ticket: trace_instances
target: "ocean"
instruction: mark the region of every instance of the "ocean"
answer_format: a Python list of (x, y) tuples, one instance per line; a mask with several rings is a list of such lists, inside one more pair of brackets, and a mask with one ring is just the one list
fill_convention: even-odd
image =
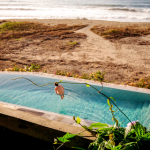
[(150, 22), (150, 0), (0, 0), (0, 19), (54, 19), (79, 19), (100, 20), (116, 21), (125, 22)]

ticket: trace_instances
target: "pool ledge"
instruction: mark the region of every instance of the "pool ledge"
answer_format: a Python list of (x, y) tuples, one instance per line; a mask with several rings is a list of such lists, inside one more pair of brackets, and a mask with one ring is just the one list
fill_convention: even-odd
[[(79, 125), (75, 123), (71, 116), (67, 116), (55, 113), (39, 110), (26, 107), (7, 103), (3, 102), (0, 102), (0, 126), (2, 126), (11, 130), (21, 133), (43, 140), (48, 141), (53, 143), (54, 142), (54, 138), (60, 137), (64, 135), (68, 132), (73, 134), (77, 134), (83, 131), (84, 131), (84, 129), (80, 127), (79, 126)], [(81, 134), (81, 135), (76, 137), (72, 139), (72, 142), (67, 143), (66, 146), (69, 147), (78, 147), (87, 148), (88, 146), (95, 138), (90, 132), (86, 131)], [(93, 122), (87, 120), (81, 119), (81, 123), (84, 125), (89, 125)]]

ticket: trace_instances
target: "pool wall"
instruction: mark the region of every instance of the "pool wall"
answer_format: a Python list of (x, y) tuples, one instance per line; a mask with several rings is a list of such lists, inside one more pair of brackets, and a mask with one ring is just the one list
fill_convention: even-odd
[[(75, 122), (72, 118), (72, 117), (50, 112), (42, 111), (38, 110), (11, 104), (2, 102), (0, 104), (0, 126), (7, 128), (11, 130), (36, 138), (53, 143), (54, 143), (54, 138), (60, 137), (64, 135), (68, 132), (74, 134), (76, 134), (81, 132), (85, 129), (82, 128), (77, 124)], [(72, 142), (70, 142), (63, 146), (70, 147), (77, 147), (87, 148), (90, 143), (94, 138), (95, 137), (88, 132), (86, 130), (83, 134), (72, 139)], [(85, 120), (82, 119), (82, 124), (87, 125), (89, 125), (93, 122)]]

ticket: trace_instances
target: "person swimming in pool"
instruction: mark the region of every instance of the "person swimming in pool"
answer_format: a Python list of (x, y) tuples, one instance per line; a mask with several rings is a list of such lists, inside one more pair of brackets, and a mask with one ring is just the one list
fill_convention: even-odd
[(62, 85), (58, 85), (58, 82), (55, 82), (54, 85), (56, 86), (55, 89), (56, 94), (61, 96), (62, 101), (64, 97), (64, 87)]

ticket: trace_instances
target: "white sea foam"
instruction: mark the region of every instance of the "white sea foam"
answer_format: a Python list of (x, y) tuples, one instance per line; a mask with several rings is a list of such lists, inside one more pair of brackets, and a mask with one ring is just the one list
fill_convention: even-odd
[(109, 20), (113, 21), (134, 22), (150, 22), (150, 7), (146, 6), (146, 7), (143, 6), (144, 2), (141, 6), (143, 7), (132, 7), (140, 4), (140, 1), (137, 5), (135, 4), (129, 7), (127, 6), (130, 4), (126, 4), (124, 0), (122, 4), (117, 2), (120, 0), (115, 0), (114, 3), (108, 3), (107, 0), (104, 3), (104, 4), (99, 1), (95, 1), (93, 0), (93, 4), (91, 1), (87, 0), (87, 3), (80, 3), (78, 5), (79, 0), (77, 0), (77, 2), (73, 0), (72, 1), (68, 0), (65, 1), (59, 0), (56, 1), (60, 3), (57, 3), (51, 0), (51, 3), (47, 3), (50, 1), (45, 0), (44, 2), (40, 0), (37, 1), (37, 3), (31, 2), (29, 0), (25, 1), (21, 1), (15, 0), (13, 2), (9, 3), (8, 4), (7, 0), (1, 0), (4, 2), (0, 2), (0, 19), (7, 19), (12, 18), (17, 19), (15, 18), (22, 19), (35, 19), (33, 18), (42, 19), (77, 19), (75, 18), (81, 19), (85, 18), (91, 20)]

